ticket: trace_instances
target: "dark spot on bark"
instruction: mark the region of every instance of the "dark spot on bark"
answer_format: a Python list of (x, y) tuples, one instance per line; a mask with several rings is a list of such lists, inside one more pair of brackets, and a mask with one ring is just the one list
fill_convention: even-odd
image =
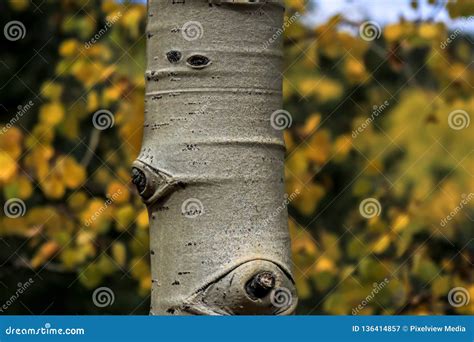
[(154, 250), (152, 250), (150, 251), (151, 255), (155, 255), (155, 254)]
[(176, 280), (170, 285), (180, 285), (180, 282)]
[(172, 50), (166, 53), (167, 58), (170, 63), (175, 63), (179, 62), (182, 56), (181, 52), (174, 50)]
[(187, 63), (188, 65), (195, 69), (201, 69), (206, 67), (211, 64), (211, 62), (209, 58), (205, 56), (197, 54), (189, 57), (188, 56)]
[(144, 192), (146, 185), (146, 178), (144, 173), (140, 170), (136, 168), (132, 168), (132, 182), (137, 188), (140, 194)]
[(260, 298), (266, 297), (275, 286), (275, 277), (273, 273), (268, 271), (264, 271), (257, 274), (252, 277), (247, 283), (245, 287), (246, 292), (250, 297), (255, 299)]
[(181, 150), (184, 151), (195, 151), (199, 150), (199, 147), (195, 144), (186, 144), (186, 147)]
[(169, 308), (168, 310), (167, 308), (167, 313), (171, 314), (172, 316), (175, 312), (175, 309), (171, 308)]

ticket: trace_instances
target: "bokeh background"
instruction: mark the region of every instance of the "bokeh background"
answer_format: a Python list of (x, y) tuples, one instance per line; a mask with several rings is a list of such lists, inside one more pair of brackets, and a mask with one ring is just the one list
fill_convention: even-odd
[[(473, 299), (474, 168), (473, 147), (474, 72), (473, 67), (474, 1), (316, 1), (288, 0), (285, 33), (284, 102), (292, 125), (284, 132), (288, 150), (285, 169), (288, 194), (298, 193), (288, 206), (295, 276), (300, 298), (298, 314), (474, 314)], [(145, 37), (146, 4), (105, 0), (3, 0), (0, 4), (0, 198), (0, 314), (148, 314), (150, 284), (147, 213), (130, 181), (129, 168), (141, 145), (144, 104)], [(102, 300), (96, 296), (99, 290), (105, 291)], [(101, 122), (96, 121), (98, 114), (106, 114)]]

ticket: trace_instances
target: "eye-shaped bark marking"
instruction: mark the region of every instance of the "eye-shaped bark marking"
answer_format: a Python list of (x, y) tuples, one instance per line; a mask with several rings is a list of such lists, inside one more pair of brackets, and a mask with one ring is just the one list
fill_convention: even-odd
[(145, 191), (146, 185), (146, 178), (144, 173), (140, 170), (134, 167), (133, 169), (132, 167), (132, 183), (136, 186), (138, 191), (139, 191), (139, 194), (141, 194)]
[(204, 55), (196, 54), (189, 57), (188, 57), (187, 61), (187, 65), (195, 69), (201, 69), (206, 67), (210, 65), (211, 63), (210, 59)]
[(275, 286), (275, 275), (271, 272), (265, 271), (259, 273), (255, 275), (247, 282), (246, 287), (246, 291), (248, 295), (252, 298), (263, 298), (270, 293), (270, 292)]
[(158, 201), (171, 191), (175, 189), (175, 187), (179, 182), (175, 180), (172, 176), (161, 170), (158, 170), (138, 160), (133, 163), (132, 170), (132, 182), (136, 187), (143, 201), (147, 204), (151, 204)]
[[(185, 312), (196, 314), (217, 315), (278, 315), (285, 315), (292, 314), (297, 304), (297, 297), (294, 282), (290, 275), (278, 265), (268, 260), (254, 259), (245, 262), (212, 280), (186, 299), (182, 307), (170, 307), (181, 314)], [(278, 292), (284, 291), (283, 296)]]

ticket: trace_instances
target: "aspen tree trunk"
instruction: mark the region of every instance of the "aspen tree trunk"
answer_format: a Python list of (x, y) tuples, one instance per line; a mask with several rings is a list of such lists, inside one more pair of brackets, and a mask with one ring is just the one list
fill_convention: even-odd
[(132, 169), (133, 180), (148, 208), (150, 219), (152, 279), (151, 314), (165, 315), (174, 314), (185, 315), (292, 314), (296, 306), (297, 298), (291, 272), (287, 211), (284, 205), (284, 147), (282, 131), (272, 124), (275, 112), (281, 110), (281, 75), (283, 8), (282, 1), (208, 0), (148, 0), (146, 109), (142, 150)]

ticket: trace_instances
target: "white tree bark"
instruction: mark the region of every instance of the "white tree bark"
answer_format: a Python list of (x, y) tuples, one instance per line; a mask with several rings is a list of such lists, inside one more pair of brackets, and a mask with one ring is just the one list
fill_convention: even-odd
[(165, 0), (148, 0), (146, 112), (142, 150), (133, 168), (133, 180), (149, 210), (151, 235), (152, 283), (151, 314), (223, 314), (291, 314), (296, 307), (297, 299), (292, 277), (286, 208), (284, 204), (284, 147), (282, 131), (274, 128), (270, 120), (272, 113), (281, 108), (281, 75), (283, 8), (281, 1)]

